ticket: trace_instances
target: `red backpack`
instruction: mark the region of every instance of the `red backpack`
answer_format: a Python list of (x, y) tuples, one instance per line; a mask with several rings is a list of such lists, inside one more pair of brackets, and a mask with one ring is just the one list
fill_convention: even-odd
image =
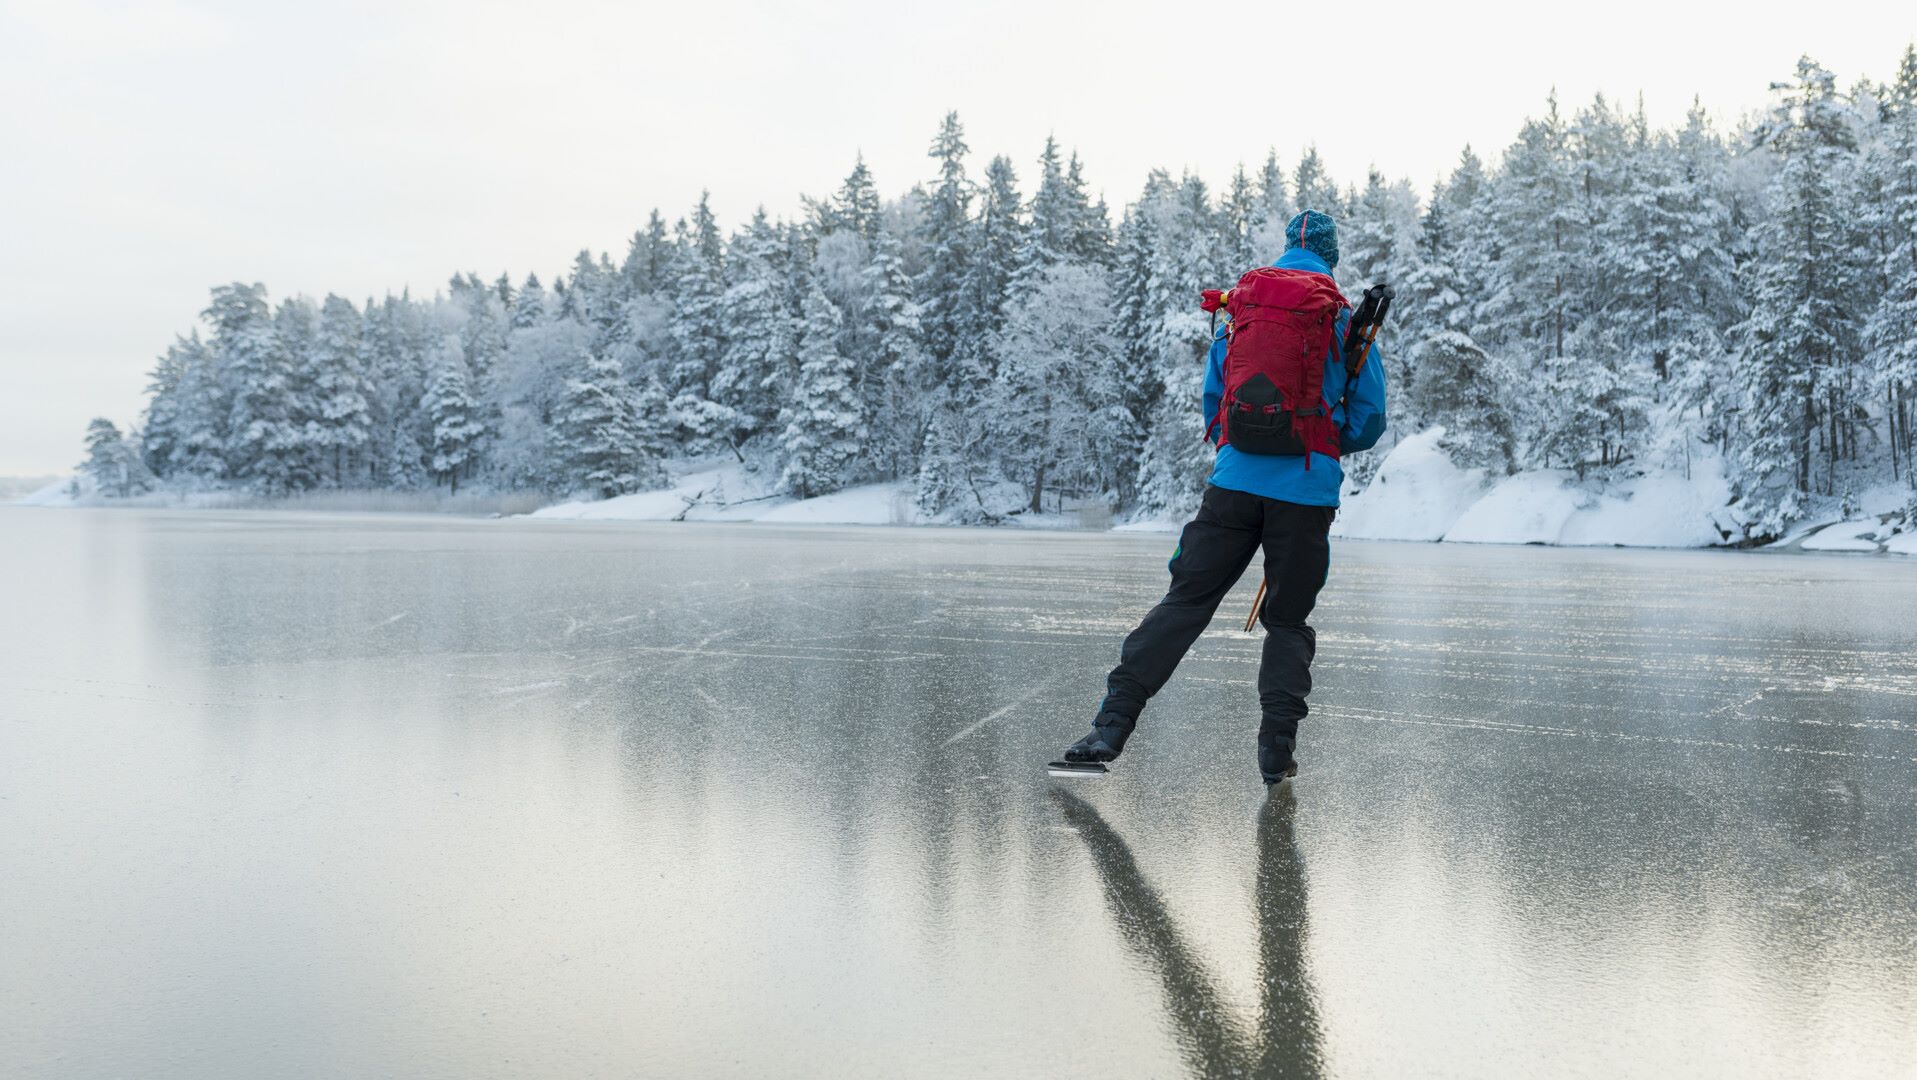
[(1348, 305), (1330, 277), (1310, 271), (1261, 267), (1245, 272), (1235, 287), (1217, 298), (1227, 312), (1227, 351), (1223, 362), (1224, 392), (1215, 424), (1217, 444), (1253, 454), (1304, 456), (1309, 468), (1309, 451), (1339, 457), (1339, 440), (1322, 392), (1326, 366), (1333, 347), (1336, 319)]

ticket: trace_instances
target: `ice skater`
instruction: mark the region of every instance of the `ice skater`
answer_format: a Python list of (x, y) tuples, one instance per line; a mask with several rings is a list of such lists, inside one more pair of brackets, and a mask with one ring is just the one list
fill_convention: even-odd
[(1249, 270), (1230, 291), (1206, 290), (1201, 307), (1226, 316), (1213, 335), (1203, 393), (1205, 436), (1218, 450), (1197, 515), (1185, 526), (1170, 561), (1171, 589), (1125, 640), (1091, 731), (1049, 766), (1054, 775), (1100, 775), (1122, 753), (1147, 701), (1161, 689), (1262, 545), (1265, 583), (1256, 615), (1267, 631), (1258, 678), (1261, 722), (1257, 739), (1257, 763), (1268, 786), (1296, 775), (1295, 748), (1299, 723), (1306, 715), (1316, 634), (1307, 621), (1329, 571), (1328, 531), (1339, 503), (1342, 455), (1372, 448), (1385, 431), (1386, 373), (1374, 340), (1392, 293), (1381, 285), (1369, 290), (1355, 317), (1330, 276), (1339, 259), (1336, 223), (1324, 213), (1305, 209), (1286, 226), (1286, 250), (1273, 266)]

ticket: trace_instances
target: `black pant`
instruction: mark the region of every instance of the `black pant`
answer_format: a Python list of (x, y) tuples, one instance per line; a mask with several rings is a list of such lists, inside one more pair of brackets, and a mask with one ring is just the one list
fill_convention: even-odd
[(1298, 724), (1308, 713), (1305, 699), (1311, 688), (1310, 665), (1315, 653), (1315, 632), (1305, 622), (1328, 575), (1328, 528), (1335, 514), (1334, 508), (1300, 505), (1208, 485), (1196, 517), (1185, 526), (1170, 565), (1172, 588), (1125, 640), (1119, 665), (1110, 673), (1103, 710), (1136, 720), (1147, 700), (1162, 688), (1262, 544), (1267, 591), (1259, 616), (1267, 632), (1258, 679), (1261, 713), (1260, 742), (1277, 744), (1288, 751), (1295, 742)]

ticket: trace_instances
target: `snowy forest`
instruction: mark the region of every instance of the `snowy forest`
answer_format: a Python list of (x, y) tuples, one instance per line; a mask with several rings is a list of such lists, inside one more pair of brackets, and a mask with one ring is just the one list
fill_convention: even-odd
[(1385, 279), (1400, 297), (1381, 341), (1392, 391), (1388, 442), (1347, 462), (1353, 489), (1364, 486), (1393, 440), (1438, 425), (1454, 461), (1498, 473), (1556, 467), (1593, 484), (1717, 455), (1730, 478), (1731, 514), (1749, 539), (1775, 536), (1816, 507), (1917, 472), (1912, 460), (1917, 366), (1917, 49), (1907, 50), (1891, 82), (1849, 85), (1808, 58), (1773, 88), (1773, 107), (1722, 131), (1695, 105), (1682, 127), (1655, 130), (1638, 108), (1601, 98), (1569, 110), (1552, 97), (1494, 160), (1469, 149), (1429, 190), (1372, 172), (1361, 186), (1335, 184), (1317, 153), (1240, 168), (1221, 187), (1155, 170), (1122, 209), (1091, 193), (1079, 160), (1051, 139), (1028, 165), (999, 155), (977, 170), (957, 114), (938, 125), (924, 178), (891, 199), (859, 159), (835, 193), (805, 200), (795, 221), (755, 214), (728, 235), (705, 200), (672, 221), (655, 211), (617, 259), (583, 250), (560, 277), (457, 274), (437, 296), (272, 298), (259, 283), (216, 286), (197, 328), (169, 345), (152, 371), (145, 415), (130, 431), (96, 420), (85, 466), (107, 493), (236, 487), (268, 495), (329, 488), (490, 489), (610, 496), (663, 486), (670, 462), (725, 455), (794, 498), (885, 479), (909, 482), (921, 513), (974, 523), (1066, 501), (1101, 501), (1129, 517), (1173, 517), (1194, 506), (1211, 462), (1197, 408), (1208, 325), (1197, 296), (1280, 254), (1286, 220), (1309, 206), (1339, 219), (1345, 293)]

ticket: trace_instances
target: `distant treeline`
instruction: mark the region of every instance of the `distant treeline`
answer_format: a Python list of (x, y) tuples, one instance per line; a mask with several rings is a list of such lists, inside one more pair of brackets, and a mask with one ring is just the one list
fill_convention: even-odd
[[(660, 485), (667, 457), (733, 453), (799, 497), (876, 479), (913, 479), (922, 508), (966, 520), (995, 514), (988, 492), (1016, 484), (1033, 507), (1048, 494), (1106, 498), (1121, 509), (1174, 514), (1192, 505), (1209, 464), (1196, 404), (1208, 325), (1195, 296), (1280, 253), (1283, 225), (1298, 208), (1321, 208), (1341, 221), (1341, 285), (1392, 280), (1401, 297), (1385, 342), (1394, 437), (1439, 424), (1456, 459), (1499, 471), (1555, 466), (1598, 477), (1677, 464), (1710, 447), (1726, 456), (1738, 514), (1754, 535), (1775, 534), (1816, 499), (1912, 473), (1912, 392), (1917, 383), (1917, 50), (1908, 50), (1892, 82), (1849, 87), (1807, 58), (1776, 89), (1773, 109), (1725, 133), (1698, 108), (1674, 131), (1601, 97), (1568, 116), (1553, 97), (1492, 166), (1469, 149), (1427, 198), (1374, 172), (1361, 188), (1339, 188), (1313, 150), (1286, 169), (1274, 153), (1215, 192), (1196, 176), (1154, 171), (1119, 217), (1088, 192), (1078, 161), (1048, 139), (1024, 188), (1012, 160), (997, 156), (975, 177), (958, 116), (947, 115), (930, 147), (931, 178), (887, 201), (861, 160), (838, 189), (790, 222), (758, 215), (726, 237), (705, 200), (670, 225), (655, 211), (618, 262), (585, 251), (554, 281), (455, 274), (443, 295), (270, 300), (261, 284), (215, 287), (202, 323), (159, 358), (143, 423), (127, 435), (102, 420), (90, 434), (89, 467), (111, 492), (168, 484), (247, 487), (268, 494), (331, 488), (487, 487), (612, 495)], [(1350, 462), (1362, 484), (1379, 453)]]

